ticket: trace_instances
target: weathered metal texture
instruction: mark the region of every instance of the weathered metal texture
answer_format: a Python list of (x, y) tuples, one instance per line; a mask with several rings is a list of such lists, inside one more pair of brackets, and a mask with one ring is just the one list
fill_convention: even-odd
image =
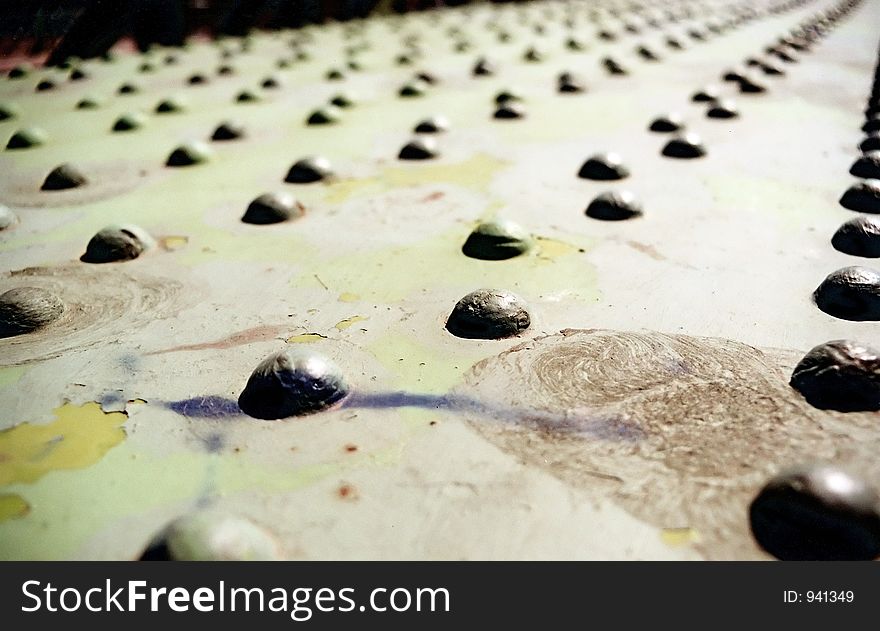
[[(837, 202), (850, 185), (877, 56), (880, 2), (864, 1), (805, 49), (764, 50), (834, 2), (662, 3), (635, 16), (627, 2), (554, 2), (434, 12), (251, 36), (78, 64), (88, 77), (72, 82), (63, 71), (38, 69), (0, 84), (2, 146), (21, 128), (42, 144), (0, 152), (0, 202), (14, 212), (0, 238), (1, 291), (27, 286), (47, 290), (65, 304), (63, 313), (31, 331), (0, 340), (0, 558), (138, 558), (176, 519), (203, 513), (256, 524), (257, 544), (292, 559), (768, 558), (750, 534), (749, 506), (770, 478), (788, 467), (815, 460), (843, 465), (875, 487), (880, 483), (878, 413), (819, 410), (787, 384), (793, 367), (808, 350), (831, 339), (880, 345), (876, 322), (830, 316), (813, 303), (813, 290), (837, 268), (872, 264), (831, 246), (837, 227), (857, 215)], [(306, 414), (273, 421), (246, 417), (236, 402), (262, 360), (296, 346), (307, 353), (273, 376), (318, 389)], [(514, 293), (528, 309), (528, 328), (502, 340), (456, 337), (445, 326), (458, 301), (478, 288)], [(529, 246), (500, 261), (469, 257), (461, 249), (478, 224), (495, 220), (518, 223)], [(685, 160), (661, 155), (670, 134), (648, 130), (653, 120), (678, 111), (706, 154)], [(600, 193), (627, 190), (642, 206), (624, 221), (599, 221), (584, 212)], [(241, 222), (250, 203), (268, 193), (293, 194), (295, 211), (263, 225)], [(588, 157), (616, 152), (630, 174), (615, 182), (577, 177)], [(435, 115), (449, 122), (417, 160), (398, 159), (419, 123)], [(128, 260), (99, 264), (81, 259), (91, 238), (108, 226)], [(737, 118), (706, 117), (714, 102), (691, 101), (692, 95), (714, 82)], [(39, 190), (51, 171), (71, 164), (86, 183), (61, 190)], [(322, 155), (319, 182), (284, 182), (293, 164)], [(754, 56), (749, 80), (722, 80)], [(755, 19), (723, 27), (743, 7), (756, 9)], [(113, 132), (116, 120), (138, 111), (133, 128)], [(480, 57), (490, 60), (495, 74), (472, 74)], [(492, 118), (499, 106), (524, 117)], [(780, 505), (763, 503), (762, 520)], [(305, 123), (318, 110), (324, 124)]]

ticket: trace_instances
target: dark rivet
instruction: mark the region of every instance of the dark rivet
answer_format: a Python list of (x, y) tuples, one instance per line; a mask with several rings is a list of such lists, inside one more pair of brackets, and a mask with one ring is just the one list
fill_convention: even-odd
[(813, 294), (817, 306), (825, 313), (842, 319), (855, 321), (880, 320), (880, 273), (872, 269), (859, 266), (851, 266), (837, 270), (826, 277)]
[(816, 346), (805, 355), (795, 367), (789, 384), (801, 393), (810, 404), (821, 409), (831, 409), (844, 412), (861, 411), (877, 411), (880, 407), (880, 358), (877, 351), (860, 343), (847, 340), (836, 340)]
[(496, 70), (494, 64), (486, 58), (480, 58), (473, 67), (472, 74), (475, 76), (490, 76), (495, 74)]
[(875, 559), (880, 553), (880, 512), (877, 493), (862, 480), (833, 465), (808, 465), (786, 471), (770, 480), (753, 501), (749, 509), (751, 529), (756, 540), (763, 549), (781, 560), (800, 561), (866, 561)]
[(462, 252), (468, 257), (483, 260), (506, 260), (527, 253), (533, 245), (533, 241), (530, 235), (519, 225), (510, 221), (494, 220), (481, 223), (469, 235), (462, 248)]
[(421, 81), (429, 85), (435, 85), (439, 83), (439, 80), (435, 74), (425, 71), (419, 71), (414, 75), (414, 79)]
[(211, 150), (206, 144), (196, 141), (184, 144), (174, 150), (169, 156), (166, 162), (166, 166), (173, 167), (183, 167), (195, 165), (203, 163), (209, 160), (212, 154)]
[(626, 220), (643, 215), (643, 207), (634, 194), (628, 191), (610, 191), (601, 193), (592, 200), (584, 213), (591, 218), (609, 221), (615, 221)]
[(880, 115), (875, 115), (874, 117), (868, 120), (863, 124), (861, 128), (863, 132), (868, 133), (880, 131)]
[(200, 73), (197, 73), (190, 76), (187, 80), (188, 84), (193, 85), (202, 85), (208, 83), (208, 79), (205, 75)]
[(30, 67), (23, 65), (19, 65), (12, 68), (8, 73), (8, 78), (13, 79), (18, 79), (22, 78), (26, 76), (30, 73)]
[(747, 74), (746, 70), (742, 68), (731, 68), (723, 72), (722, 78), (723, 81), (732, 82), (738, 82), (745, 78)]
[(427, 83), (419, 79), (416, 79), (403, 85), (400, 89), (398, 93), (400, 97), (418, 97), (422, 96), (426, 93)]
[(289, 68), (292, 64), (292, 60), (285, 58), (279, 58), (276, 63), (276, 67), (280, 69), (285, 69)]
[(719, 98), (720, 94), (719, 88), (711, 84), (696, 92), (692, 95), (691, 100), (695, 102), (712, 102)]
[(162, 114), (169, 113), (179, 113), (186, 110), (186, 102), (179, 98), (171, 98), (161, 101), (156, 107), (154, 112)]
[(667, 47), (674, 50), (682, 50), (685, 48), (685, 44), (677, 37), (669, 36), (665, 40)]
[(707, 112), (707, 118), (726, 119), (737, 118), (739, 114), (736, 104), (732, 100), (724, 99), (719, 99), (712, 103)]
[(76, 68), (71, 72), (69, 76), (70, 80), (75, 81), (83, 80), (89, 78), (89, 74), (80, 68)]
[(39, 82), (36, 87), (36, 91), (44, 91), (53, 90), (56, 86), (55, 82), (49, 79), (44, 79)]
[(336, 81), (343, 80), (345, 77), (344, 73), (340, 70), (335, 68), (327, 71), (325, 78), (329, 81)]
[(494, 100), (497, 105), (502, 105), (512, 101), (520, 102), (524, 100), (522, 93), (514, 89), (506, 89), (497, 93)]
[(356, 101), (353, 95), (349, 93), (339, 93), (332, 98), (329, 102), (332, 105), (339, 108), (349, 108), (355, 105)]
[(58, 319), (64, 311), (64, 305), (57, 295), (45, 289), (33, 287), (19, 287), (7, 291), (0, 295), (0, 339), (28, 333), (43, 327)]
[(270, 76), (265, 78), (264, 78), (260, 84), (263, 89), (276, 89), (281, 87), (281, 82), (279, 78), (275, 76)]
[(339, 122), (340, 114), (339, 108), (333, 105), (329, 105), (313, 111), (306, 120), (306, 125), (331, 125)]
[(522, 103), (515, 101), (508, 101), (499, 106), (494, 112), (493, 117), (497, 119), (519, 119), (525, 117), (525, 108)]
[(832, 237), (832, 244), (837, 250), (847, 254), (869, 258), (880, 258), (880, 218), (867, 216), (860, 216), (843, 223)]
[(467, 52), (472, 49), (472, 45), (469, 41), (463, 40), (455, 43), (453, 48), (454, 52), (461, 53)]
[(242, 517), (205, 510), (176, 519), (152, 540), (139, 557), (139, 561), (273, 561), (280, 559), (280, 547), (274, 537), (262, 527)]
[(304, 184), (312, 183), (324, 180), (332, 176), (332, 167), (329, 161), (325, 158), (317, 156), (310, 156), (302, 159), (296, 162), (289, 170), (284, 180), (289, 183)]
[(259, 196), (250, 203), (242, 217), (244, 223), (263, 225), (278, 223), (301, 217), (304, 213), (304, 208), (291, 194), (283, 193), (266, 193)]
[(528, 48), (523, 55), (523, 60), (529, 62), (540, 62), (544, 60), (544, 53), (536, 47), (533, 46)]
[(68, 163), (64, 163), (51, 171), (47, 176), (41, 186), (41, 190), (46, 191), (55, 191), (64, 190), (81, 187), (87, 184), (87, 178), (74, 166)]
[(314, 352), (299, 349), (282, 351), (269, 356), (255, 368), (238, 400), (241, 410), (252, 417), (267, 420), (272, 420), (308, 414), (322, 410), (343, 399), (348, 393), (349, 389), (338, 367), (324, 357)]
[(660, 55), (655, 51), (649, 47), (645, 45), (641, 45), (636, 48), (636, 53), (643, 59), (647, 61), (660, 61), (661, 59)]
[(414, 133), (440, 133), (448, 131), (449, 127), (449, 122), (444, 116), (433, 116), (433, 117), (420, 121), (414, 129)]
[(518, 296), (505, 291), (486, 289), (480, 289), (465, 296), (456, 304), (446, 323), (446, 329), (457, 337), (469, 339), (501, 339), (516, 335), (524, 331), (530, 326), (531, 320), (526, 305)]
[(680, 114), (673, 112), (657, 118), (652, 121), (649, 127), (649, 131), (665, 133), (680, 131), (684, 128), (684, 123)]
[(99, 100), (93, 97), (85, 97), (76, 103), (76, 109), (83, 109), (87, 110), (92, 109), (97, 109), (101, 104)]
[(607, 181), (610, 180), (619, 180), (628, 177), (630, 173), (627, 167), (623, 164), (621, 156), (614, 152), (608, 152), (594, 155), (587, 159), (580, 168), (578, 173), (578, 177), (586, 179)]
[(133, 112), (124, 114), (117, 119), (112, 127), (112, 131), (117, 132), (123, 132), (135, 130), (141, 128), (146, 123), (147, 119), (146, 115), (140, 112)]
[(81, 257), (81, 261), (89, 263), (106, 263), (136, 259), (142, 253), (152, 244), (152, 239), (141, 229), (135, 226), (128, 225), (126, 226), (110, 226), (101, 230), (92, 237), (87, 246), (86, 251)]
[(767, 86), (754, 77), (749, 76), (745, 76), (738, 81), (738, 85), (740, 93), (746, 93), (759, 94), (767, 91)]
[(880, 151), (869, 151), (854, 162), (850, 170), (850, 174), (857, 177), (864, 178), (875, 179), (880, 178)]
[(845, 208), (859, 212), (880, 214), (880, 180), (876, 179), (869, 179), (857, 183), (853, 185), (844, 193), (839, 202)]
[(558, 91), (561, 93), (580, 93), (586, 90), (585, 86), (582, 80), (576, 77), (571, 72), (564, 72), (559, 75), (557, 82), (558, 84)]
[(413, 64), (413, 59), (410, 55), (403, 54), (396, 57), (395, 62), (398, 65), (404, 66), (408, 66)]
[(873, 132), (860, 143), (859, 148), (862, 151), (866, 153), (872, 151), (880, 151), (880, 132)]
[(777, 65), (770, 62), (764, 62), (759, 65), (760, 68), (765, 75), (772, 76), (780, 76), (785, 75), (785, 71)]
[(129, 95), (137, 93), (141, 90), (137, 85), (130, 83), (124, 83), (118, 88), (117, 93), (121, 95)]
[(5, 230), (10, 228), (18, 222), (18, 218), (14, 212), (6, 206), (0, 205), (0, 230)]
[(235, 74), (235, 69), (233, 66), (224, 64), (224, 65), (219, 66), (217, 70), (217, 74), (221, 76), (226, 76)]
[(251, 104), (259, 102), (263, 99), (259, 94), (254, 91), (249, 89), (245, 89), (236, 94), (235, 99), (236, 103)]
[(177, 56), (172, 54), (168, 54), (164, 59), (164, 63), (167, 65), (174, 65), (178, 64), (179, 60)]
[(586, 49), (586, 46), (583, 41), (575, 37), (571, 37), (566, 40), (565, 45), (567, 49), (574, 51), (582, 51)]
[(622, 76), (628, 74), (628, 70), (622, 65), (611, 57), (607, 57), (601, 60), (601, 64), (605, 67), (606, 71), (611, 75)]
[(402, 147), (397, 157), (402, 160), (423, 160), (435, 158), (439, 156), (439, 152), (436, 141), (432, 138), (419, 137), (412, 140)]
[(662, 150), (662, 155), (669, 157), (687, 159), (702, 157), (706, 155), (706, 150), (699, 136), (691, 132), (676, 136), (668, 141)]
[(19, 115), (20, 111), (17, 105), (10, 103), (0, 103), (0, 121), (3, 121), (15, 118)]
[(155, 66), (148, 62), (144, 62), (138, 68), (139, 73), (151, 73), (155, 71)]
[(221, 141), (236, 140), (245, 136), (245, 129), (243, 125), (237, 121), (224, 121), (217, 126), (217, 127), (211, 135), (211, 140)]
[(605, 41), (613, 41), (617, 39), (617, 34), (609, 29), (603, 29), (598, 31), (596, 35), (598, 39)]
[(41, 128), (33, 127), (28, 127), (15, 132), (10, 138), (6, 146), (6, 150), (17, 150), (30, 148), (42, 145), (46, 142), (48, 138), (46, 134)]

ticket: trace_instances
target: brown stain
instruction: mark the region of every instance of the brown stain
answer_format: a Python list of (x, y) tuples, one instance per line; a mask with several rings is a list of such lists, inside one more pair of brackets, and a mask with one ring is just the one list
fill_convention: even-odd
[(340, 499), (350, 501), (356, 500), (359, 497), (357, 489), (352, 485), (347, 483), (342, 485), (338, 488), (337, 493)]
[(351, 453), (355, 452), (358, 450), (358, 446), (353, 444), (346, 444), (344, 448), (346, 452)]
[(437, 191), (431, 193), (424, 197), (419, 201), (424, 203), (436, 201), (441, 199), (445, 197), (445, 193), (441, 191)]
[(664, 261), (668, 259), (653, 246), (649, 244), (645, 244), (634, 240), (628, 240), (624, 243), (630, 247), (644, 254), (655, 261)]
[[(644, 522), (663, 528), (686, 523), (702, 535), (695, 548), (709, 559), (765, 558), (749, 535), (748, 504), (767, 479), (786, 466), (802, 461), (840, 461), (868, 472), (869, 479), (880, 480), (880, 464), (873, 455), (878, 443), (877, 414), (831, 414), (811, 408), (788, 384), (788, 373), (779, 368), (790, 364), (792, 352), (782, 355), (729, 340), (645, 332), (569, 330), (531, 340), (474, 365), (458, 393), (511, 409), (510, 415), (470, 416), (470, 425), (481, 435), (527, 465), (545, 469), (562, 481), (595, 497), (609, 498)], [(585, 420), (603, 431), (590, 433), (571, 431)]]
[(153, 351), (144, 355), (157, 355), (176, 352), (208, 350), (213, 349), (226, 349), (259, 341), (263, 341), (275, 338), (287, 329), (287, 325), (263, 325), (237, 332), (229, 336), (214, 341), (194, 344), (183, 345), (157, 351)]

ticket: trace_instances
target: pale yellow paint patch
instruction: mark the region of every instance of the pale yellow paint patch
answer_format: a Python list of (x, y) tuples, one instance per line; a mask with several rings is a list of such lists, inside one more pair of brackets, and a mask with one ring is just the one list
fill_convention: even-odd
[(20, 496), (16, 494), (0, 494), (0, 522), (11, 519), (16, 519), (26, 516), (30, 511), (30, 505)]
[(682, 528), (666, 528), (661, 531), (661, 539), (663, 543), (671, 547), (680, 547), (691, 544), (698, 543), (700, 540), (699, 533), (693, 528), (686, 527)]
[(451, 184), (474, 190), (486, 190), (497, 173), (509, 164), (505, 161), (484, 153), (479, 153), (464, 161), (456, 163), (417, 164), (385, 167), (378, 176), (337, 182), (328, 188), (324, 201), (331, 204), (343, 202), (355, 197), (407, 186), (421, 186), (427, 184)]
[(99, 461), (106, 453), (125, 439), (125, 433), (122, 427), (128, 416), (122, 412), (105, 413), (97, 402), (90, 402), (80, 406), (67, 403), (54, 410), (56, 420), (46, 424), (21, 424), (0, 432), (0, 486), (16, 483), (33, 483), (51, 470), (84, 468)]
[(328, 338), (326, 336), (316, 333), (306, 333), (304, 334), (299, 334), (286, 339), (287, 343), (315, 343)]
[(338, 300), (340, 302), (349, 303), (356, 302), (360, 300), (360, 296), (356, 294), (348, 292), (344, 292), (339, 295)]
[(342, 331), (349, 328), (358, 322), (364, 321), (368, 319), (367, 317), (356, 315), (345, 319), (337, 323), (335, 327), (338, 331)]
[(188, 236), (166, 236), (159, 241), (162, 248), (168, 251), (176, 251), (186, 246), (189, 240)]

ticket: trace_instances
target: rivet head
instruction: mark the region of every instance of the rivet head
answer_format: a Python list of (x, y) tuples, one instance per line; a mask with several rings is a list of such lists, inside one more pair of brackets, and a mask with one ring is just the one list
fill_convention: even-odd
[(341, 119), (341, 110), (335, 106), (329, 105), (312, 112), (306, 120), (306, 124), (311, 126), (337, 124)]
[(718, 87), (713, 85), (709, 85), (704, 87), (693, 94), (691, 100), (695, 102), (712, 102), (716, 100), (720, 97), (720, 91)]
[(650, 131), (661, 133), (667, 133), (680, 131), (684, 129), (684, 122), (682, 116), (677, 113), (673, 112), (660, 116), (652, 121), (649, 126)]
[(743, 76), (738, 82), (739, 92), (744, 93), (759, 94), (767, 91), (767, 85), (763, 83), (758, 79), (752, 76)]
[(6, 146), (6, 150), (18, 150), (36, 147), (45, 144), (48, 139), (48, 135), (41, 128), (35, 127), (28, 127), (15, 132), (10, 138)]
[(841, 225), (832, 237), (832, 246), (839, 251), (847, 254), (869, 258), (880, 258), (880, 218), (872, 216), (863, 215), (850, 220)]
[(109, 226), (101, 230), (93, 236), (87, 245), (86, 251), (81, 257), (81, 261), (89, 263), (107, 263), (131, 260), (136, 258), (153, 245), (153, 240), (142, 228), (132, 225), (123, 225), (119, 226)]
[(140, 88), (136, 84), (130, 83), (124, 83), (117, 89), (117, 93), (121, 95), (131, 95), (140, 92)]
[(609, 75), (616, 76), (623, 76), (629, 74), (629, 72), (626, 67), (621, 64), (616, 60), (610, 57), (605, 57), (600, 62), (603, 66)]
[(600, 194), (591, 201), (584, 214), (594, 219), (609, 221), (617, 221), (626, 220), (641, 216), (643, 212), (643, 206), (633, 193), (629, 191), (608, 191)]
[(0, 205), (0, 231), (9, 229), (18, 223), (18, 217), (13, 211), (4, 205)]
[(311, 156), (300, 159), (292, 165), (285, 178), (286, 183), (305, 184), (317, 182), (325, 180), (332, 176), (333, 172), (331, 164), (326, 158), (318, 156)]
[(880, 272), (861, 266), (850, 266), (838, 270), (828, 275), (815, 291), (813, 295), (817, 305), (823, 312), (838, 318), (855, 321), (880, 320)]
[(309, 414), (323, 410), (344, 398), (349, 393), (349, 388), (339, 368), (324, 356), (312, 351), (299, 349), (283, 351), (270, 355), (255, 368), (238, 400), (239, 406), (244, 413), (258, 419), (273, 420)]
[(880, 178), (880, 151), (868, 151), (855, 161), (850, 169), (850, 174), (856, 177), (871, 179), (876, 179)]
[(0, 103), (0, 122), (11, 119), (16, 118), (20, 113), (20, 108), (16, 105), (12, 103)]
[(40, 92), (52, 90), (56, 88), (56, 83), (49, 79), (42, 79), (36, 86), (36, 91)]
[(527, 329), (531, 323), (530, 314), (523, 300), (510, 292), (491, 289), (480, 289), (465, 296), (456, 304), (446, 323), (446, 329), (457, 337), (469, 339), (502, 339), (517, 335)]
[(728, 99), (718, 99), (711, 104), (706, 113), (706, 116), (710, 118), (721, 119), (730, 119), (739, 117), (739, 112), (735, 102)]
[(586, 179), (606, 181), (623, 179), (629, 176), (629, 170), (623, 163), (622, 157), (617, 152), (609, 152), (594, 155), (587, 159), (580, 168), (578, 173), (578, 177)]
[(801, 466), (781, 473), (767, 483), (750, 505), (749, 511), (751, 530), (758, 544), (769, 553), (782, 560), (834, 560), (838, 561), (873, 560), (880, 554), (880, 517), (877, 492), (861, 479), (834, 465), (816, 464)]
[(260, 86), (264, 89), (277, 89), (281, 87), (282, 83), (280, 78), (276, 76), (267, 76), (260, 82)]
[(532, 248), (534, 243), (529, 233), (518, 224), (511, 221), (501, 220), (481, 222), (469, 235), (462, 248), (462, 252), (467, 256), (475, 259), (496, 261), (505, 260), (525, 254)]
[(99, 108), (101, 105), (101, 101), (95, 97), (87, 96), (78, 101), (76, 105), (76, 109), (83, 110), (90, 110)]
[(187, 83), (190, 85), (203, 85), (209, 82), (207, 76), (201, 73), (196, 73), (188, 76)]
[(47, 176), (41, 186), (41, 190), (46, 191), (58, 191), (76, 188), (86, 185), (88, 180), (85, 175), (76, 167), (69, 163), (64, 163), (51, 171)]
[(479, 58), (472, 69), (472, 73), (475, 77), (490, 76), (496, 74), (496, 69), (494, 63), (485, 58)]
[(12, 289), (0, 294), (0, 338), (4, 338), (28, 333), (43, 327), (58, 319), (64, 311), (64, 306), (60, 298), (55, 294), (45, 289), (34, 287), (20, 287)]
[(401, 87), (398, 93), (400, 97), (407, 98), (419, 97), (425, 95), (428, 87), (428, 84), (424, 81), (420, 79), (414, 79)]
[(150, 542), (138, 559), (142, 561), (270, 561), (281, 558), (279, 542), (266, 529), (243, 517), (222, 513), (212, 510), (204, 510), (177, 519), (170, 524)]
[(449, 120), (442, 116), (434, 116), (421, 121), (415, 126), (414, 131), (416, 133), (425, 133), (429, 134), (438, 133), (442, 133), (448, 131), (450, 125)]
[(867, 179), (851, 186), (842, 196), (839, 202), (843, 207), (857, 212), (872, 213), (880, 214), (880, 179)]
[(835, 340), (816, 346), (807, 353), (794, 368), (789, 384), (803, 395), (809, 404), (821, 409), (831, 409), (843, 412), (880, 410), (880, 356), (876, 350), (863, 344), (848, 340)]
[(569, 72), (563, 72), (558, 76), (557, 83), (557, 88), (560, 93), (583, 93), (586, 89), (584, 82), (573, 74)]
[(246, 89), (237, 93), (235, 97), (235, 102), (245, 104), (249, 104), (261, 102), (262, 98), (258, 93), (253, 90)]
[(301, 217), (304, 213), (304, 208), (291, 194), (282, 192), (264, 193), (249, 204), (241, 220), (245, 223), (264, 225), (280, 223)]
[(520, 119), (525, 117), (526, 113), (525, 107), (522, 103), (515, 101), (508, 101), (499, 106), (495, 111), (493, 115), (494, 118), (504, 120)]
[(356, 103), (356, 99), (353, 94), (345, 92), (346, 93), (339, 93), (332, 97), (330, 101), (329, 100), (330, 105), (343, 109), (354, 107)]
[(144, 126), (147, 121), (146, 115), (141, 112), (132, 112), (121, 115), (115, 122), (112, 127), (112, 132), (124, 132), (136, 130)]
[(155, 107), (155, 112), (160, 114), (177, 113), (181, 113), (187, 109), (187, 103), (184, 99), (177, 97), (172, 97), (162, 101)]
[(698, 158), (706, 155), (706, 150), (700, 137), (696, 133), (690, 132), (673, 137), (663, 148), (662, 155), (669, 157), (683, 159), (689, 159)]
[(859, 149), (864, 152), (880, 151), (880, 132), (874, 132), (866, 137), (859, 145)]
[(186, 167), (206, 163), (211, 159), (213, 153), (208, 145), (200, 141), (192, 141), (184, 144), (175, 149), (169, 156), (166, 161), (166, 166), (171, 167)]
[(246, 129), (239, 121), (227, 120), (219, 124), (212, 133), (211, 140), (216, 141), (230, 141), (239, 139), (245, 137), (246, 133)]
[(435, 139), (428, 137), (419, 137), (412, 140), (402, 147), (397, 157), (402, 160), (425, 160), (435, 158), (439, 156), (439, 150)]

